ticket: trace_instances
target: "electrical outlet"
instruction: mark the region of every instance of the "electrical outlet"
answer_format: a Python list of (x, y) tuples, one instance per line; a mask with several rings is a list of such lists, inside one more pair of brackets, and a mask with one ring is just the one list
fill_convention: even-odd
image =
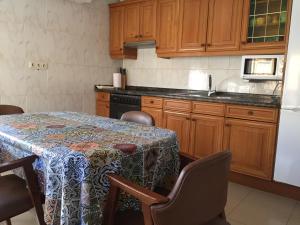
[(33, 70), (39, 71), (42, 70), (46, 70), (48, 69), (48, 65), (47, 63), (39, 62), (31, 62), (31, 60), (28, 64), (28, 67)]

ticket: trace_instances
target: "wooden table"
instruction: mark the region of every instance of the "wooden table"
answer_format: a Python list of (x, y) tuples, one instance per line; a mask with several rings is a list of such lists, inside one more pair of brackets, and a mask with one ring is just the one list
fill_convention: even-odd
[[(39, 160), (35, 161), (34, 168), (38, 173), (41, 186), (45, 194), (45, 220), (47, 224), (101, 224), (101, 219), (105, 197), (109, 190), (109, 185), (106, 174), (111, 172), (121, 174), (128, 179), (146, 187), (153, 188), (167, 176), (178, 174), (179, 164), (177, 138), (174, 132), (153, 127), (79, 113), (67, 112), (57, 112), (55, 113), (44, 113), (0, 116), (0, 154), (2, 160), (9, 160), (35, 154), (39, 156)], [(133, 153), (123, 152), (115, 148), (115, 144), (126, 144), (134, 144), (138, 147)], [(135, 201), (125, 199), (122, 206), (131, 207), (137, 207)]]

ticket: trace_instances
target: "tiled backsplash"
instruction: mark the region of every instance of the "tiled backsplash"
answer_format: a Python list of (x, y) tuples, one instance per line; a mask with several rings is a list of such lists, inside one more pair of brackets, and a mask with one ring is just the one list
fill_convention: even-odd
[[(14, 104), (23, 107), (27, 112), (44, 111), (61, 111), (65, 110), (95, 113), (95, 100), (94, 85), (98, 83), (112, 83), (111, 75), (121, 65), (121, 61), (114, 61), (110, 59), (108, 45), (109, 47), (109, 13), (107, 5), (104, 0), (95, 0), (90, 4), (79, 4), (65, 0), (0, 0), (0, 104)], [(46, 62), (50, 65), (48, 71), (36, 72), (28, 68), (28, 61)]]
[[(124, 60), (123, 65), (128, 71), (128, 85), (137, 86), (144, 86), (161, 87), (185, 89), (206, 90), (208, 89), (207, 75), (211, 74), (213, 78), (213, 86), (216, 86), (218, 91), (247, 93), (262, 94), (272, 94), (277, 82), (272, 81), (255, 83), (246, 81), (240, 78), (241, 60), (240, 56), (205, 57), (196, 57), (176, 58), (168, 59), (158, 58), (155, 52), (155, 48), (138, 49), (138, 60)], [(280, 94), (280, 89), (277, 89), (276, 94)]]

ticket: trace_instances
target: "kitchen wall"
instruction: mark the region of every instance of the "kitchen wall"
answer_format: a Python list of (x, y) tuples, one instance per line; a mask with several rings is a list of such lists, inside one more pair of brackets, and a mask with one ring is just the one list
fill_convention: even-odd
[[(94, 85), (99, 83), (106, 84), (112, 84), (111, 75), (121, 64), (121, 62), (110, 60), (108, 46), (109, 15), (107, 4), (104, 0), (94, 0), (92, 4), (79, 4), (66, 0), (0, 0), (0, 104), (14, 104), (23, 107), (27, 112), (44, 111), (60, 111), (65, 110), (95, 113), (95, 100)], [(48, 63), (48, 70), (36, 72), (28, 68), (29, 61)]]
[[(124, 60), (123, 65), (128, 71), (128, 85), (139, 86), (143, 86), (164, 87), (184, 89), (208, 90), (207, 74), (211, 74), (213, 78), (213, 85), (217, 87), (217, 91), (235, 92), (261, 94), (272, 94), (277, 83), (272, 81), (255, 83), (246, 81), (240, 78), (241, 60), (241, 56), (203, 57), (198, 57), (176, 58), (168, 59), (158, 58), (155, 52), (155, 48), (138, 49), (138, 60)], [(280, 88), (276, 90), (276, 94), (280, 94)]]

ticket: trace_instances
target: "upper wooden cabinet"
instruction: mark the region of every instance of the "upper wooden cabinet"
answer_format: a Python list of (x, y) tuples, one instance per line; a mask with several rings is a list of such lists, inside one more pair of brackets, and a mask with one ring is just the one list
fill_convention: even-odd
[(131, 4), (126, 6), (125, 5), (124, 14), (124, 42), (133, 42), (138, 41), (140, 37), (139, 30), (139, 14), (140, 16), (139, 4)]
[(237, 55), (254, 54), (280, 54), (285, 53), (289, 29), (290, 16), (292, 0), (129, 0), (110, 5), (116, 9), (111, 10), (111, 51), (112, 55), (126, 55), (126, 49), (122, 47), (123, 43), (127, 43), (147, 41), (156, 41), (157, 55), (165, 58), (185, 56)]
[(235, 51), (239, 50), (240, 44), (241, 22), (243, 7), (243, 0), (210, 0), (209, 5), (208, 29), (207, 36), (207, 51), (222, 51), (235, 50)]
[(124, 47), (123, 45), (124, 45), (123, 41), (124, 39), (123, 35), (124, 27), (124, 7), (122, 6), (111, 6), (110, 9), (110, 54), (112, 58), (119, 59), (125, 58), (136, 59), (137, 57), (137, 49)]
[(208, 12), (209, 0), (180, 0), (180, 11), (179, 16), (180, 20), (179, 23), (178, 52), (194, 52), (205, 51), (206, 43), (207, 24)]
[(124, 8), (122, 7), (113, 7), (115, 8), (110, 8), (110, 51), (111, 55), (122, 55), (123, 47), (123, 22)]
[(133, 42), (155, 40), (155, 31), (156, 11), (155, 7), (156, 7), (155, 1), (151, 0), (150, 1), (146, 1), (129, 4), (125, 5), (124, 14), (124, 42), (128, 43)]
[(157, 3), (157, 38), (157, 53), (159, 54), (170, 53), (175, 53), (177, 50), (177, 36), (178, 24), (177, 26), (178, 20), (178, 0), (158, 0)]
[(156, 1), (145, 1), (147, 2), (142, 2), (140, 5), (140, 36), (141, 34), (140, 40), (144, 41), (151, 40), (155, 40), (156, 36)]
[(288, 36), (290, 16), (292, 0), (244, 0), (243, 25), (242, 30), (241, 43), (241, 47), (242, 51), (253, 51), (253, 53), (265, 53), (263, 54), (271, 53), (284, 53), (287, 40)]

